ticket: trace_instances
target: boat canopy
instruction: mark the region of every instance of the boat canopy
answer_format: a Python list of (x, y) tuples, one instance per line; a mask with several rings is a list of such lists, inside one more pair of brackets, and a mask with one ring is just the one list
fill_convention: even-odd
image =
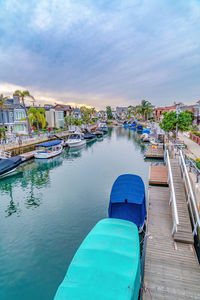
[(54, 300), (106, 300), (116, 299), (119, 300), (138, 300), (140, 285), (140, 253), (139, 236), (137, 226), (130, 222), (117, 219), (103, 219), (97, 223), (84, 240), (75, 255), (69, 267), (66, 275), (63, 281), (60, 285), (56, 293)]
[(138, 131), (139, 130), (143, 130), (143, 126), (139, 124), (137, 126)]
[(45, 142), (37, 145), (34, 147), (50, 147), (55, 146), (61, 144), (62, 141), (60, 140), (53, 140), (51, 141)]
[(140, 176), (135, 175), (131, 174), (125, 174), (119, 176), (114, 183), (111, 191), (109, 207), (108, 213), (110, 218), (117, 218), (126, 220), (130, 221), (134, 223), (139, 227), (143, 225), (146, 215), (145, 187), (143, 182)]

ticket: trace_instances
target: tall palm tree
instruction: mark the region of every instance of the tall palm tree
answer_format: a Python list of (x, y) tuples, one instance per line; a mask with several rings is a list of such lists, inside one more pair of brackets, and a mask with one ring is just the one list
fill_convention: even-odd
[(38, 108), (38, 109), (34, 107), (32, 107), (28, 110), (27, 114), (29, 119), (30, 124), (33, 125), (35, 121), (37, 125), (38, 134), (40, 134), (39, 122), (41, 125), (43, 130), (44, 126), (45, 128), (46, 123), (45, 114), (45, 110), (42, 108)]
[(34, 100), (34, 98), (30, 93), (28, 90), (23, 91), (17, 90), (16, 90), (13, 95), (15, 96), (19, 96), (20, 99), (21, 97), (23, 107), (24, 107), (25, 112), (26, 116), (28, 131), (28, 133), (29, 137), (31, 133), (31, 129), (29, 120), (26, 107), (25, 102), (24, 98), (25, 99), (27, 97), (28, 97)]
[(150, 102), (146, 100), (142, 100), (141, 103), (140, 108), (139, 106), (139, 111), (142, 116), (144, 121), (146, 120), (146, 115), (151, 112), (153, 107), (151, 103)]
[(3, 112), (4, 110), (8, 110), (8, 108), (5, 103), (5, 101), (9, 98), (7, 97), (3, 97), (3, 94), (1, 94), (0, 97), (0, 105), (1, 115), (2, 123), (2, 127), (4, 127), (4, 116)]

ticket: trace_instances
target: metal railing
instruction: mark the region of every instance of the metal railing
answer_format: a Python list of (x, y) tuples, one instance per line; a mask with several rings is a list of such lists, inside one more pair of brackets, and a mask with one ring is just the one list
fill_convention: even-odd
[(5, 152), (0, 150), (0, 159), (7, 159), (11, 157), (11, 152)]
[(191, 217), (193, 228), (193, 235), (197, 235), (197, 228), (200, 227), (200, 219), (196, 201), (194, 195), (191, 183), (186, 165), (183, 153), (182, 154), (182, 150), (179, 150), (179, 162), (181, 169), (184, 184), (186, 193), (188, 208), (189, 206), (189, 210)]
[(196, 183), (200, 183), (200, 169), (196, 166), (195, 162), (186, 155), (184, 153), (184, 157), (186, 165), (189, 169), (189, 172), (192, 172), (196, 177)]
[(167, 149), (165, 149), (165, 158), (166, 164), (168, 168), (168, 183), (170, 190), (170, 199), (169, 203), (170, 205), (172, 204), (173, 222), (172, 235), (173, 235), (177, 232), (177, 228), (179, 224), (178, 212), (177, 207), (176, 199), (174, 186), (172, 173), (170, 161), (169, 157), (169, 153)]

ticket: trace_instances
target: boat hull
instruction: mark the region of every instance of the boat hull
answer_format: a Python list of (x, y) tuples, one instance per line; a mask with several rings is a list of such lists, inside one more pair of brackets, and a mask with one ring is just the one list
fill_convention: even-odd
[(84, 140), (78, 140), (80, 141), (74, 140), (69, 140), (71, 141), (67, 141), (66, 144), (69, 146), (67, 147), (73, 148), (82, 146), (86, 144), (86, 141)]
[(35, 158), (38, 159), (48, 159), (59, 155), (60, 153), (61, 155), (62, 149), (57, 150), (59, 151), (54, 151), (50, 153), (46, 152), (36, 152), (34, 155)]

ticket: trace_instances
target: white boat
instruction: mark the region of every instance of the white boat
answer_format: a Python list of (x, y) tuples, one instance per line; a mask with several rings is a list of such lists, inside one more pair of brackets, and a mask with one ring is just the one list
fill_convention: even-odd
[(62, 154), (61, 153), (63, 149), (62, 145), (62, 141), (58, 140), (52, 140), (54, 141), (50, 141), (39, 144), (35, 146), (36, 150), (35, 151), (34, 157), (40, 159), (46, 159), (54, 157), (60, 154)]
[(149, 134), (145, 133), (143, 133), (141, 137), (141, 139), (145, 142), (149, 142), (150, 141)]
[(82, 146), (86, 144), (86, 139), (85, 141), (84, 137), (82, 133), (73, 133), (73, 135), (72, 133), (66, 141), (66, 145), (70, 147), (70, 148), (74, 147), (73, 148)]

